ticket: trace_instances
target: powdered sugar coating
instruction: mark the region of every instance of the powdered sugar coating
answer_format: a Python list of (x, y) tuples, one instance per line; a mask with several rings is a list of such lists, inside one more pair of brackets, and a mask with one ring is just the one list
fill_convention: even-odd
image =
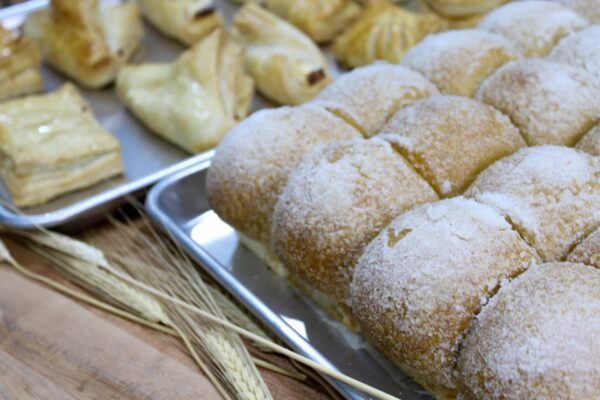
[(471, 320), (502, 280), (520, 273), (538, 260), (535, 251), (528, 246), (502, 217), (490, 207), (462, 197), (458, 197), (418, 207), (399, 216), (370, 243), (357, 263), (352, 289), (352, 301), (353, 311), (367, 337), (405, 371), (437, 394), (451, 394), (456, 388), (455, 365), (463, 334)]
[(398, 214), (422, 203), (437, 200), (437, 195), (429, 186), (387, 142), (374, 138), (338, 142), (308, 155), (292, 175), (277, 204), (273, 220), (273, 247), (284, 264), (315, 288), (343, 302), (349, 297), (349, 288), (356, 259), (371, 239)]
[(427, 36), (423, 41), (408, 52), (402, 61), (402, 65), (419, 72), (436, 85), (442, 93), (472, 97), (483, 80), (502, 65), (511, 60), (521, 58), (521, 54), (514, 45), (502, 36), (484, 31), (472, 29), (453, 30)]
[(448, 197), (462, 193), (475, 178), (479, 172), (495, 161), (514, 152), (526, 145), (518, 130), (507, 117), (492, 107), (466, 97), (448, 96), (433, 96), (415, 102), (396, 113), (384, 128), (379, 136), (390, 141), (434, 188), (441, 196)]
[(575, 11), (580, 15), (585, 17), (589, 22), (596, 24), (600, 24), (600, 0), (549, 0), (554, 2), (559, 3)]
[(464, 341), (458, 365), (461, 381), (461, 393), (464, 399), (475, 400), (501, 400), (533, 399), (542, 400), (597, 399), (600, 392), (600, 298), (600, 270), (579, 264), (563, 263), (551, 263), (531, 268), (509, 284), (503, 286), (499, 292), (483, 309), (470, 329)]
[[(600, 25), (595, 25), (574, 33), (562, 39), (550, 53), (547, 59), (557, 62), (567, 64), (585, 69), (600, 80)], [(600, 8), (600, 0), (598, 6)]]
[(510, 62), (499, 69), (482, 84), (476, 96), (477, 99), (495, 107), (508, 116), (521, 131), (528, 145), (555, 144), (572, 146), (593, 126), (600, 120), (600, 81), (583, 69), (539, 59), (529, 59)]
[(207, 177), (207, 191), (210, 204), (220, 217), (237, 229), (251, 238), (265, 244), (270, 244), (270, 237), (272, 214), (279, 195), (287, 182), (288, 176), (306, 153), (324, 144), (337, 140), (360, 137), (359, 133), (347, 123), (324, 110), (311, 105), (296, 107), (288, 107), (259, 111), (240, 123), (225, 136), (218, 147)]
[(570, 9), (559, 4), (548, 1), (529, 0), (512, 2), (495, 9), (484, 18), (477, 27), (481, 29), (496, 33), (504, 36), (513, 42), (525, 57), (540, 57), (546, 55), (555, 44), (566, 34), (582, 29), (589, 24), (587, 20)]
[(493, 207), (508, 218), (528, 242), (535, 248), (545, 261), (555, 261), (564, 260), (569, 253), (570, 249), (600, 225), (600, 159), (570, 148), (554, 146), (541, 146), (522, 149), (513, 155), (497, 161), (481, 173), (465, 194)]
[(593, 155), (600, 156), (600, 123), (591, 130), (580, 140), (576, 146), (576, 148), (583, 151)]
[(582, 263), (600, 268), (600, 228), (591, 234), (572, 251), (567, 260), (572, 262)]
[(436, 87), (421, 75), (404, 67), (380, 62), (369, 66), (358, 68), (341, 76), (321, 92), (315, 101), (341, 117), (359, 129), (367, 138), (377, 134), (390, 117), (399, 109), (418, 99), (439, 93)]

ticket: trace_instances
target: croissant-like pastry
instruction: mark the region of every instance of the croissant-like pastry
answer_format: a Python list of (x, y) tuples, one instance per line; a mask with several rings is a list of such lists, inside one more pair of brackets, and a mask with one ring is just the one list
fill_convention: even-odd
[(252, 75), (260, 92), (272, 101), (281, 104), (299, 104), (310, 100), (320, 92), (331, 80), (326, 60), (318, 47), (304, 34), (296, 28), (268, 11), (254, 4), (247, 4), (238, 11), (234, 18), (234, 29), (245, 47), (245, 63), (247, 71)]
[(50, 8), (36, 12), (28, 17), (23, 28), (24, 34), (37, 42), (46, 61), (55, 68), (84, 86), (91, 88), (98, 88), (113, 82), (118, 72), (137, 48), (142, 37), (143, 31), (137, 6), (132, 3), (112, 4), (100, 6), (98, 0), (52, 0)]
[(449, 23), (432, 13), (416, 13), (394, 5), (384, 0), (377, 0), (368, 4), (361, 15), (342, 35), (337, 38), (333, 49), (336, 56), (343, 64), (349, 67), (356, 67), (369, 64), (376, 60), (384, 60), (394, 63), (399, 63), (406, 52), (428, 34), (447, 29)]
[(223, 26), (223, 20), (217, 11), (213, 0), (138, 0), (139, 6), (144, 17), (158, 29), (166, 35), (178, 40), (187, 45), (192, 45), (218, 27)]
[(126, 106), (146, 125), (157, 134), (190, 152), (198, 152), (215, 146), (224, 134), (240, 120), (247, 115), (253, 91), (253, 82), (243, 71), (243, 49), (236, 43), (221, 29), (217, 29), (184, 53), (174, 63), (133, 65), (124, 68), (117, 79), (117, 93)]
[(330, 41), (336, 37), (344, 28), (360, 14), (361, 7), (352, 0), (306, 0), (300, 1), (278, 0), (266, 0), (265, 4), (266, 8), (290, 22), (304, 32), (317, 43), (322, 43)]
[(10, 32), (4, 29), (0, 25), (0, 101), (12, 97), (37, 92), (43, 90), (43, 83), (42, 78), (39, 72), (39, 66), (41, 62), (41, 55), (35, 43), (28, 38), (15, 36)]

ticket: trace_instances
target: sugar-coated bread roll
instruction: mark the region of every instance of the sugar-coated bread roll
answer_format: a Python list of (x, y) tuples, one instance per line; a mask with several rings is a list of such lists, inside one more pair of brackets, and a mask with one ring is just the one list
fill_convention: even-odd
[(349, 288), (355, 263), (365, 246), (396, 216), (402, 212), (423, 203), (438, 200), (435, 192), (387, 142), (377, 138), (336, 142), (308, 155), (291, 175), (287, 185), (278, 201), (273, 218), (273, 247), (280, 259), (291, 271), (311, 286), (336, 302), (346, 303), (349, 297)]
[(600, 124), (591, 130), (577, 143), (576, 148), (583, 151), (593, 155), (600, 156)]
[(452, 398), (456, 391), (455, 365), (464, 333), (470, 322), (493, 293), (501, 280), (514, 276), (538, 261), (535, 251), (528, 246), (502, 217), (490, 207), (462, 197), (424, 205), (399, 216), (370, 243), (358, 261), (352, 286), (352, 306), (354, 314), (368, 339), (404, 371), (426, 387), (440, 398)]
[(461, 383), (460, 394), (464, 400), (505, 400), (530, 399), (543, 400), (598, 399), (600, 395), (600, 313), (600, 270), (580, 264), (562, 263), (550, 263), (531, 268), (509, 284), (503, 286), (499, 292), (483, 309), (471, 327), (464, 341), (458, 365)]
[(226, 135), (218, 147), (207, 176), (207, 190), (210, 203), (219, 216), (248, 238), (264, 244), (270, 244), (271, 219), (276, 202), (287, 181), (289, 173), (294, 169), (304, 154), (323, 144), (337, 140), (360, 137), (359, 133), (348, 124), (324, 110), (310, 105), (295, 107), (284, 107), (277, 109), (270, 109), (257, 112), (239, 124)]
[(392, 143), (395, 147), (433, 187), (443, 198), (461, 194), (475, 178), (479, 172), (497, 160), (512, 153), (526, 145), (518, 130), (507, 117), (492, 107), (465, 97), (440, 95), (417, 101), (397, 112), (383, 129), (380, 136)]
[(563, 5), (570, 8), (575, 11), (580, 15), (585, 17), (589, 22), (596, 24), (600, 24), (600, 0), (550, 0)]
[(341, 76), (320, 93), (316, 100), (331, 111), (356, 127), (367, 137), (377, 134), (391, 116), (399, 109), (418, 99), (439, 93), (434, 85), (418, 73), (401, 66), (384, 63), (377, 63), (366, 67), (359, 68)]
[(571, 34), (562, 39), (550, 53), (547, 59), (557, 62), (571, 65), (583, 68), (600, 79), (600, 25), (595, 25)]
[(599, 228), (584, 240), (572, 251), (567, 260), (573, 262), (582, 263), (600, 268), (600, 228)]
[(408, 52), (403, 60), (402, 65), (419, 72), (436, 85), (442, 93), (472, 97), (482, 81), (498, 68), (508, 62), (521, 57), (515, 46), (502, 36), (484, 31), (471, 29), (445, 31), (444, 32), (426, 37), (423, 41)]
[(493, 207), (506, 216), (527, 241), (535, 248), (545, 261), (554, 261), (563, 260), (569, 253), (570, 249), (600, 225), (600, 157), (594, 157), (571, 148), (554, 146), (540, 146), (522, 149), (513, 155), (499, 160), (481, 173), (465, 194)]
[(507, 115), (520, 130), (529, 145), (555, 144), (572, 146), (591, 128), (600, 120), (600, 81), (588, 72), (580, 68), (538, 59), (530, 59), (511, 62), (503, 66), (483, 82), (476, 96), (477, 99), (495, 107)]
[(526, 58), (546, 55), (555, 44), (566, 34), (582, 29), (589, 24), (587, 20), (570, 9), (559, 4), (549, 1), (529, 0), (524, 1), (511, 2), (496, 9), (487, 15), (479, 24), (479, 28), (502, 35), (514, 42)]
[(427, 4), (438, 13), (448, 17), (457, 18), (470, 16), (485, 13), (508, 0), (426, 0)]

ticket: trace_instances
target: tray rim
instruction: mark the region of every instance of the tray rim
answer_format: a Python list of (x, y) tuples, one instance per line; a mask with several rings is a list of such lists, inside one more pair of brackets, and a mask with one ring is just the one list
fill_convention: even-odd
[[(211, 161), (211, 157), (206, 160), (165, 178), (152, 187), (145, 200), (145, 208), (152, 221), (178, 242), (189, 255), (214, 279), (243, 305), (275, 334), (296, 352), (326, 367), (339, 372), (339, 370), (313, 346), (242, 284), (206, 250), (191, 239), (160, 207), (159, 200), (164, 191), (181, 180), (209, 168)], [(355, 400), (367, 400), (369, 397), (326, 375), (318, 373), (346, 399)]]

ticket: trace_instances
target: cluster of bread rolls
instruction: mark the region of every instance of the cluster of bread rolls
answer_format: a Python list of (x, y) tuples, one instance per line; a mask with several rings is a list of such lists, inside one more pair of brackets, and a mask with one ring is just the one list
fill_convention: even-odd
[(579, 15), (554, 1), (521, 1), (502, 6), (486, 16), (479, 29), (457, 30), (431, 35), (409, 52), (401, 65), (377, 64), (357, 69), (336, 80), (308, 105), (261, 111), (236, 126), (219, 145), (206, 181), (212, 209), (239, 232), (244, 244), (347, 325), (358, 329), (402, 370), (442, 399), (600, 398), (600, 342), (600, 270), (600, 226), (600, 88), (597, 29)]

